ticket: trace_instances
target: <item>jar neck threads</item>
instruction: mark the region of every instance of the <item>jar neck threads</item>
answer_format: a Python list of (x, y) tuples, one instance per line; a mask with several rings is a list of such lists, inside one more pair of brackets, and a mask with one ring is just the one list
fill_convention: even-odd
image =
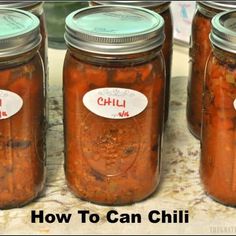
[(136, 54), (124, 55), (103, 55), (86, 52), (69, 46), (68, 48), (71, 54), (76, 58), (85, 62), (98, 65), (107, 65), (111, 66), (118, 67), (125, 65), (135, 65), (142, 64), (148, 61), (150, 61), (157, 57), (158, 54), (162, 54), (161, 49), (161, 47), (157, 48), (157, 49), (146, 52)]

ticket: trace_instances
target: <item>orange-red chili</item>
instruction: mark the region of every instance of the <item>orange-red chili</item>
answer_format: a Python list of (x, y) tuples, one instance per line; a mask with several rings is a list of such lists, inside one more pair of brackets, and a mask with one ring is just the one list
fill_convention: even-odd
[[(155, 13), (139, 8), (124, 6), (116, 8), (109, 6), (99, 6), (92, 8), (86, 8), (67, 17), (67, 25), (66, 40), (69, 47), (66, 55), (64, 67), (64, 113), (65, 135), (65, 170), (68, 186), (80, 198), (100, 204), (119, 205), (126, 204), (142, 200), (155, 191), (160, 179), (160, 163), (164, 108), (165, 69), (162, 55), (160, 51), (163, 40), (163, 19)], [(88, 19), (95, 19), (92, 24), (86, 25), (92, 31), (86, 36), (77, 32), (83, 32), (83, 16)], [(155, 36), (148, 41), (148, 34), (141, 36), (141, 33), (149, 29)], [(96, 21), (96, 17), (106, 23), (99, 28), (99, 21)], [(120, 28), (121, 23), (126, 24), (128, 31), (123, 32), (124, 28)], [(154, 30), (150, 24), (151, 18), (156, 26)], [(88, 39), (84, 45), (80, 37)], [(106, 32), (111, 32), (110, 38), (106, 38)], [(143, 28), (138, 28), (145, 22)], [(128, 41), (134, 41), (132, 46)], [(96, 37), (92, 36), (96, 32)]]
[[(45, 131), (44, 127), (45, 121), (44, 106), (45, 108), (44, 91), (44, 73), (41, 56), (38, 52), (40, 46), (41, 38), (39, 31), (39, 20), (33, 15), (24, 11), (2, 8), (0, 11), (0, 17), (5, 25), (5, 31), (1, 33), (0, 64), (0, 153), (0, 209), (19, 207), (27, 203), (36, 197), (42, 189), (44, 184), (44, 170), (45, 164), (44, 159)], [(17, 23), (18, 27), (15, 27)]]

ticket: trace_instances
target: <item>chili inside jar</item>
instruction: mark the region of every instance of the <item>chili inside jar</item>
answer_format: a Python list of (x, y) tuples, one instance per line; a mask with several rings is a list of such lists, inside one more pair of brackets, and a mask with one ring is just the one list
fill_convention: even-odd
[(44, 93), (44, 73), (42, 61), (39, 51), (41, 40), (38, 18), (29, 12), (14, 9), (0, 8), (0, 46), (1, 44), (0, 53), (0, 163), (0, 209), (19, 207), (29, 202), (38, 196), (44, 185), (45, 168), (44, 153), (45, 148), (44, 109), (45, 104)]
[(200, 139), (201, 128), (202, 106), (202, 101), (203, 85), (205, 68), (207, 60), (211, 51), (211, 44), (209, 40), (209, 36), (211, 29), (211, 21), (214, 16), (218, 13), (228, 10), (232, 10), (236, 8), (236, 3), (228, 1), (201, 1), (197, 3), (197, 10), (193, 19), (192, 25), (191, 46), (189, 51), (190, 61), (190, 65), (188, 86), (187, 109), (187, 115), (188, 127), (191, 133), (198, 139)]
[(203, 108), (203, 118), (201, 144), (201, 160), (200, 171), (201, 177), (205, 190), (211, 197), (220, 202), (227, 205), (236, 206), (236, 10), (222, 13), (215, 16), (212, 21), (212, 30), (210, 35), (213, 51), (209, 58), (206, 69), (206, 76), (204, 84)]
[(164, 55), (166, 71), (166, 75), (165, 102), (165, 116), (164, 120), (166, 124), (169, 114), (170, 91), (171, 79), (172, 56), (173, 50), (173, 22), (171, 10), (170, 6), (171, 2), (169, 1), (92, 1), (91, 0), (90, 5), (115, 5), (120, 4), (129, 5), (143, 7), (154, 11), (159, 14), (164, 18), (165, 24), (165, 40), (163, 44), (162, 51)]
[(64, 65), (64, 115), (65, 137), (65, 172), (68, 185), (74, 194), (85, 200), (101, 204), (112, 205), (122, 205), (142, 200), (155, 191), (160, 179), (160, 164), (164, 109), (165, 72), (164, 59), (160, 49), (164, 41), (164, 21), (162, 17), (154, 12), (143, 8), (127, 6), (97, 6), (87, 8), (71, 13), (66, 19), (66, 32), (65, 37), (68, 47)]

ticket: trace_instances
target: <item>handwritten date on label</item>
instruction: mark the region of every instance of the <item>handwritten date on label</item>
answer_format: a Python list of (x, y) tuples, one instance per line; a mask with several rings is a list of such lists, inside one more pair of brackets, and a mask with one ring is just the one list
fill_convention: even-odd
[(141, 113), (147, 107), (148, 101), (147, 97), (143, 94), (137, 91), (129, 89), (121, 88), (116, 88), (101, 88), (92, 90), (85, 94), (83, 98), (83, 103), (88, 110), (99, 116), (111, 119), (124, 119), (128, 118), (133, 117)]

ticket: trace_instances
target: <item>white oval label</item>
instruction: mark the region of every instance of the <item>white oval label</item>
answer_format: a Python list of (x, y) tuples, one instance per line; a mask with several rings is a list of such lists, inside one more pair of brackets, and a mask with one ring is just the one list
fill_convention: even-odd
[(137, 91), (129, 89), (119, 88), (98, 88), (100, 89), (95, 89), (88, 92), (84, 95), (83, 99), (83, 103), (88, 110), (99, 116), (112, 119), (124, 119), (133, 117), (139, 114), (147, 107), (148, 101), (147, 97), (143, 94)]
[(0, 90), (0, 120), (9, 118), (15, 114), (21, 109), (23, 105), (23, 101), (21, 97), (18, 95), (16, 93), (5, 90)]
[(236, 98), (233, 103), (233, 104), (236, 111)]

